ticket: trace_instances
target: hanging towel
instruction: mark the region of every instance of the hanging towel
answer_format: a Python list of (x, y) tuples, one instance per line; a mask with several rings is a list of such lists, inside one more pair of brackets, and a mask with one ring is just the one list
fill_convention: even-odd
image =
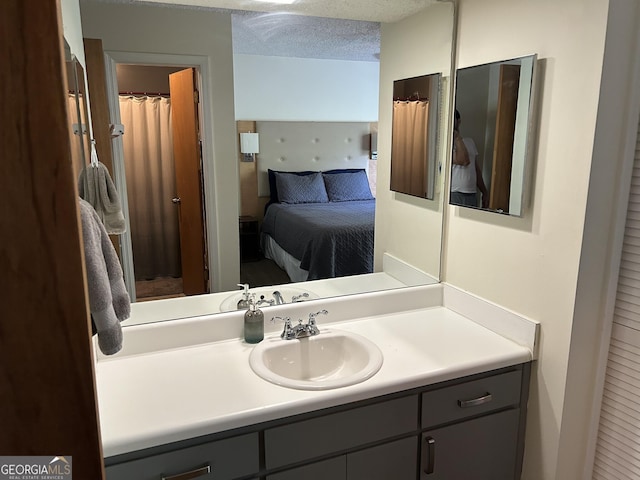
[(95, 164), (86, 165), (81, 172), (78, 181), (78, 188), (80, 196), (94, 208), (105, 227), (108, 234), (121, 234), (125, 232), (126, 228), (125, 220), (123, 214), (119, 195), (105, 165), (99, 162)]
[(98, 344), (101, 351), (106, 355), (112, 355), (118, 352), (122, 347), (122, 331), (120, 322), (130, 317), (130, 299), (126, 290), (123, 278), (123, 273), (117, 255), (104, 226), (93, 207), (86, 201), (79, 199), (81, 215), (90, 312), (95, 329), (98, 335)]

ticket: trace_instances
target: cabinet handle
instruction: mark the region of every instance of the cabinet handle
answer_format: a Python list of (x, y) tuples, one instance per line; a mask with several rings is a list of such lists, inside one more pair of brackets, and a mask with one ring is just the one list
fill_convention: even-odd
[(210, 465), (206, 465), (206, 466), (193, 470), (179, 474), (171, 476), (162, 476), (162, 480), (188, 480), (195, 479), (204, 475), (211, 473), (211, 469)]
[(458, 400), (458, 404), (460, 408), (468, 408), (477, 406), (488, 403), (492, 401), (492, 395), (488, 391), (485, 395), (473, 399), (467, 400)]
[(435, 463), (435, 439), (431, 437), (425, 437), (425, 446), (423, 449), (423, 463), (422, 461), (424, 467), (423, 472), (428, 475), (434, 473)]

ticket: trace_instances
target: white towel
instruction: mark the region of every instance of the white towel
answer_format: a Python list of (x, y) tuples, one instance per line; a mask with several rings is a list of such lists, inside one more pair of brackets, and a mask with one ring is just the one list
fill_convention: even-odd
[(108, 234), (123, 234), (126, 230), (126, 224), (123, 214), (119, 195), (105, 165), (99, 162), (95, 166), (91, 164), (84, 167), (79, 176), (78, 185), (79, 195), (93, 207), (105, 227)]
[(84, 247), (89, 303), (92, 320), (97, 331), (99, 348), (106, 355), (116, 354), (122, 347), (122, 331), (120, 322), (130, 317), (130, 300), (124, 283), (122, 269), (117, 255), (104, 226), (93, 207), (86, 201), (79, 199), (82, 224), (82, 231)]

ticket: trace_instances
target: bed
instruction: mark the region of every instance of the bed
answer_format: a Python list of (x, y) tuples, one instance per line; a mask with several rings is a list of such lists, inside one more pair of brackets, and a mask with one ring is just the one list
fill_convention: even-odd
[(287, 172), (268, 170), (271, 195), (261, 228), (262, 246), (265, 257), (273, 260), (286, 271), (293, 282), (346, 276), (373, 272), (373, 257), (375, 202), (369, 186), (365, 169), (337, 169), (323, 172), (317, 171)]

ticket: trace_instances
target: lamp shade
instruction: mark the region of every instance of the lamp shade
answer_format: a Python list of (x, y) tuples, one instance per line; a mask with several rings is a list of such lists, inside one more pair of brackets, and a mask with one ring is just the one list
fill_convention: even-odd
[(241, 153), (248, 154), (254, 154), (259, 153), (259, 133), (241, 133), (240, 135)]

